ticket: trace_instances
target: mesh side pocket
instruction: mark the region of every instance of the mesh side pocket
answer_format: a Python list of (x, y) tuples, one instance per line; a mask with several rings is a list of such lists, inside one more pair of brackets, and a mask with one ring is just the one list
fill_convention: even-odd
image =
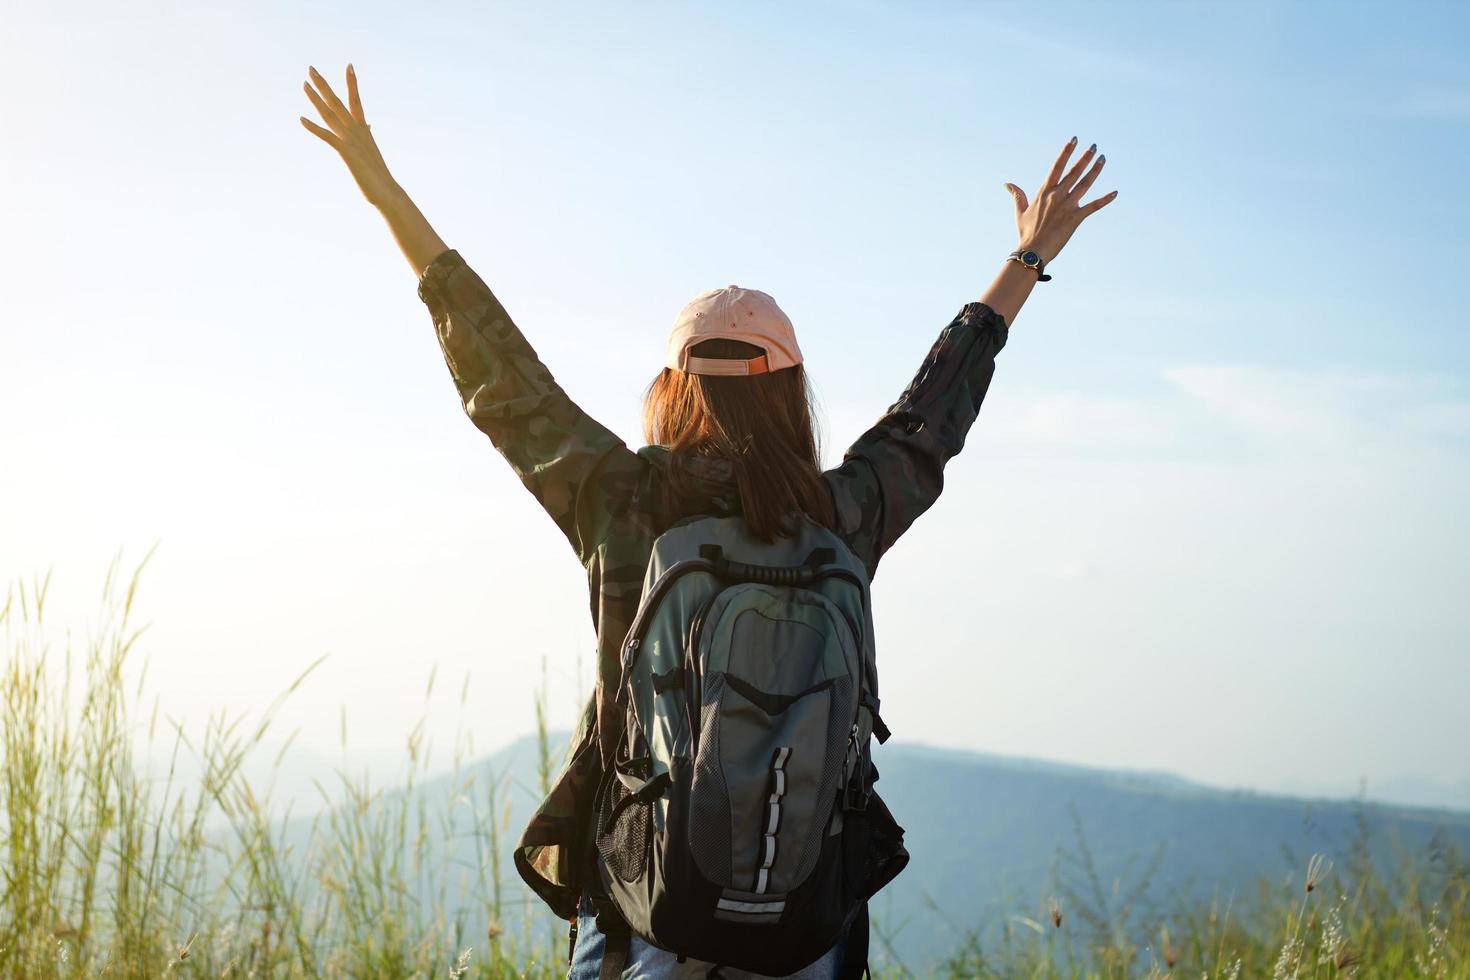
[(709, 881), (724, 886), (732, 885), (730, 811), (729, 792), (720, 764), (720, 731), (718, 723), (718, 710), (724, 687), (723, 674), (718, 674), (707, 680), (701, 726), (701, 739), (691, 795), (688, 836), (697, 867)]
[(596, 811), (597, 830), (596, 841), (599, 852), (610, 870), (625, 882), (634, 882), (643, 876), (649, 847), (652, 803), (631, 803), (624, 808), (612, 825), (608, 827), (609, 818), (622, 801), (631, 794), (615, 775), (609, 774)]
[(870, 821), (871, 831), (867, 844), (865, 865), (866, 879), (862, 894), (866, 897), (870, 897), (894, 879), (909, 864), (910, 856), (904, 845), (905, 831), (896, 821), (887, 806), (875, 792), (870, 798), (868, 809), (863, 816)]
[(807, 838), (797, 864), (799, 880), (805, 880), (817, 863), (831, 817), (829, 806), (837, 805), (841, 777), (843, 773), (846, 756), (848, 730), (844, 726), (845, 720), (850, 717), (855, 707), (854, 682), (849, 678), (839, 678), (834, 682), (832, 719), (818, 794), (820, 819), (814, 822), (812, 833)]

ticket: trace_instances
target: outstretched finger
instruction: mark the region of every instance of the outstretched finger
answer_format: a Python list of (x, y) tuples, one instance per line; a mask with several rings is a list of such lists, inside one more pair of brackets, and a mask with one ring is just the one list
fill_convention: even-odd
[(323, 77), (312, 67), (310, 71), (313, 79), (316, 83), (328, 105), (340, 116), (343, 122), (350, 121), (353, 117)]
[(1074, 135), (1065, 145), (1053, 164), (1043, 189), (1056, 185), (1060, 178), (1072, 151), (1075, 147), (1077, 139)]
[(346, 68), (349, 105), (351, 113), (358, 122), (366, 125), (366, 123), (354, 68), (350, 63)]
[(303, 116), (299, 118), (306, 129), (316, 135), (335, 149), (339, 151), (342, 149), (342, 142), (336, 135), (325, 129), (311, 122)]
[(1071, 195), (1075, 190), (1075, 184), (1093, 158), (1096, 152), (1096, 144), (1094, 143), (1079, 157), (1075, 164), (1071, 166), (1061, 179), (1060, 186)]
[(1012, 196), (1018, 218), (1029, 206), (1025, 192), (1019, 187), (1006, 181), (1004, 186)]
[(1115, 190), (1087, 204), (1080, 207), (1079, 211), (1080, 215), (1084, 218), (1112, 202), (1118, 196), (1118, 191)]
[(1085, 176), (1069, 191), (1069, 196), (1079, 200), (1083, 196), (1098, 177), (1105, 161), (1105, 155), (1101, 155)]
[(322, 98), (312, 87), (309, 83), (303, 82), (303, 88), (322, 118), (333, 131), (340, 134), (344, 129), (345, 121), (333, 110), (326, 103)]

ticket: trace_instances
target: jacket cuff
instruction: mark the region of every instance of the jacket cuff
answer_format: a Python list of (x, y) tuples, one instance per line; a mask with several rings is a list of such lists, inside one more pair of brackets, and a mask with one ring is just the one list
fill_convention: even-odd
[(442, 296), (453, 273), (466, 264), (456, 249), (450, 248), (438, 255), (425, 269), (420, 276), (417, 289), (419, 298), (432, 308), (436, 307), (432, 297)]
[(957, 319), (978, 324), (987, 323), (998, 326), (1002, 329), (1006, 329), (1007, 325), (1004, 318), (985, 303), (976, 301), (965, 305), (957, 315)]
[(981, 331), (993, 331), (997, 342), (994, 348), (997, 352), (1004, 347), (1008, 339), (1008, 325), (1005, 318), (985, 303), (977, 301), (966, 304), (957, 315), (956, 322)]

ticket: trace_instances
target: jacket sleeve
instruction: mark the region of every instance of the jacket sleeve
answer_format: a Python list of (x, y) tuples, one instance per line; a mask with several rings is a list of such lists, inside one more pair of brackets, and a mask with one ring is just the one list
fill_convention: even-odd
[(944, 465), (961, 450), (993, 377), (996, 354), (1005, 346), (1009, 330), (1004, 318), (983, 302), (968, 303), (940, 333), (910, 384), (887, 412), (846, 451), (842, 463), (824, 473), (834, 499), (838, 531), (873, 576), (882, 556), (919, 516), (933, 504), (942, 490)]
[(486, 435), (562, 531), (585, 566), (613, 524), (626, 509), (639, 473), (647, 464), (616, 435), (583, 412), (560, 387), (488, 287), (453, 248), (436, 257), (421, 275), (417, 293), (430, 311), (444, 357), (468, 417)]

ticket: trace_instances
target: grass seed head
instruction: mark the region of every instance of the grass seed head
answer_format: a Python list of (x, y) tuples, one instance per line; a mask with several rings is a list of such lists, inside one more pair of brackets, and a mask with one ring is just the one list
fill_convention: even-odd
[(1309, 859), (1304, 886), (1307, 893), (1312, 892), (1331, 868), (1331, 862), (1327, 860), (1325, 856), (1319, 853), (1314, 853)]

